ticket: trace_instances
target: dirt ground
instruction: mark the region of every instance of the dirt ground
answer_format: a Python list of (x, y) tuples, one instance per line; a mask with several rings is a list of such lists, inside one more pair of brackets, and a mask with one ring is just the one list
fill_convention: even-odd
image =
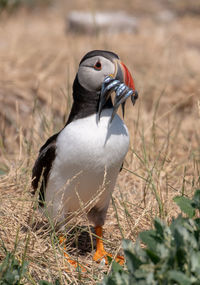
[[(32, 10), (23, 8), (11, 14), (1, 13), (0, 18), (0, 240), (4, 242), (8, 250), (13, 250), (15, 242), (17, 244), (16, 255), (20, 261), (25, 254), (29, 264), (28, 284), (35, 284), (40, 278), (53, 282), (58, 277), (63, 284), (82, 284), (86, 283), (95, 284), (102, 279), (102, 271), (108, 272), (109, 268), (93, 263), (90, 239), (90, 230), (80, 234), (79, 241), (80, 249), (76, 250), (77, 241), (70, 243), (69, 248), (75, 258), (79, 258), (88, 271), (81, 276), (74, 272), (65, 272), (66, 262), (62, 254), (62, 248), (57, 244), (54, 231), (47, 221), (39, 213), (36, 208), (36, 198), (30, 195), (31, 170), (39, 148), (48, 137), (60, 129), (66, 120), (72, 103), (71, 88), (80, 60), (86, 52), (95, 49), (107, 49), (117, 53), (132, 73), (140, 97), (133, 108), (130, 101), (126, 107), (125, 121), (130, 131), (130, 149), (126, 158), (123, 171), (119, 175), (104, 228), (107, 249), (113, 253), (119, 251), (122, 237), (135, 241), (139, 232), (150, 227), (155, 216), (159, 216), (168, 222), (179, 212), (172, 199), (175, 195), (184, 194), (190, 197), (199, 186), (200, 168), (200, 89), (199, 85), (200, 55), (200, 8), (194, 0), (189, 5), (184, 1), (149, 1), (145, 7), (138, 1), (122, 1), (118, 3), (111, 1), (86, 1), (61, 2), (47, 7), (37, 7)], [(95, 11), (116, 10), (121, 9), (138, 18), (138, 32), (113, 34), (98, 33), (94, 35), (72, 33), (67, 27), (67, 16), (70, 11), (76, 9)], [(66, 229), (68, 236), (72, 226), (89, 226), (83, 210)], [(165, 11), (171, 12), (170, 17), (163, 17)], [(0, 250), (0, 259), (5, 256)]]

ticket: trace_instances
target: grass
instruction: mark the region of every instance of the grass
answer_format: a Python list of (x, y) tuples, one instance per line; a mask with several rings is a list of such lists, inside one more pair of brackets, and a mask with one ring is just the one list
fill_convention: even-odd
[[(199, 123), (200, 117), (198, 81), (199, 67), (199, 19), (192, 15), (178, 18), (171, 24), (157, 24), (156, 18), (140, 15), (140, 28), (137, 34), (122, 34), (110, 36), (102, 35), (91, 36), (87, 35), (75, 35), (65, 31), (63, 9), (57, 6), (52, 9), (48, 9), (34, 13), (19, 11), (11, 17), (4, 16), (4, 20), (0, 24), (0, 36), (2, 40), (0, 51), (2, 62), (0, 66), (0, 184), (0, 240), (7, 250), (12, 253), (21, 266), (24, 262), (28, 262), (28, 270), (22, 282), (26, 284), (37, 284), (41, 279), (54, 283), (57, 279), (62, 284), (96, 284), (103, 278), (103, 274), (110, 271), (111, 266), (106, 267), (92, 262), (92, 250), (95, 246), (95, 237), (86, 217), (84, 209), (66, 226), (66, 237), (70, 239), (67, 249), (73, 257), (86, 267), (87, 273), (65, 272), (66, 264), (53, 226), (37, 210), (35, 198), (30, 195), (31, 169), (39, 148), (48, 137), (61, 128), (68, 115), (72, 100), (71, 89), (79, 60), (88, 51), (96, 48), (113, 50), (118, 53), (131, 70), (140, 96), (135, 106), (127, 104), (125, 120), (130, 132), (130, 149), (125, 161), (123, 170), (119, 175), (104, 227), (104, 236), (106, 248), (114, 254), (121, 250), (121, 241), (123, 237), (135, 241), (140, 231), (149, 229), (156, 215), (168, 222), (178, 213), (178, 207), (171, 201), (175, 195), (182, 194), (191, 197), (195, 189), (199, 187), (200, 179)], [(0, 245), (0, 261), (4, 260), (6, 253)], [(67, 5), (68, 10), (76, 8), (77, 3)], [(135, 11), (130, 3), (130, 11)]]

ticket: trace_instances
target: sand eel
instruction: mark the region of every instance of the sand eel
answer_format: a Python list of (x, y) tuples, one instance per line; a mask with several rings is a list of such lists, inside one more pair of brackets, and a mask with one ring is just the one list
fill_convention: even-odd
[[(121, 104), (124, 115), (124, 105), (126, 100), (130, 95), (133, 105), (137, 99), (137, 95), (132, 77), (129, 71), (116, 54), (109, 51), (95, 50), (86, 54), (82, 59), (79, 65), (78, 71), (73, 84), (73, 105), (67, 122), (63, 129), (58, 133), (49, 138), (41, 148), (39, 154), (32, 171), (32, 181), (33, 193), (37, 193), (37, 188), (41, 185), (39, 192), (39, 203), (42, 208), (45, 204), (45, 210), (49, 216), (60, 229), (80, 207), (80, 203), (86, 203), (98, 194), (103, 184), (103, 189), (94, 205), (88, 209), (87, 217), (94, 224), (97, 237), (97, 247), (93, 259), (98, 262), (104, 258), (107, 263), (107, 255), (112, 256), (104, 250), (102, 238), (102, 227), (104, 223), (112, 192), (113, 192), (118, 174), (121, 169), (124, 159), (129, 147), (129, 134), (126, 126), (121, 118), (116, 113)], [(123, 264), (123, 257), (118, 256), (116, 260)], [(76, 263), (65, 254), (70, 263), (76, 265)], [(115, 92), (115, 97), (112, 104), (111, 93)]]

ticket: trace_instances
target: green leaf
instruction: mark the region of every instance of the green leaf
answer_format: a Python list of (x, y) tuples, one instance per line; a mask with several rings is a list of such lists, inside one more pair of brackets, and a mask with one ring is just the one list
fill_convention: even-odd
[(157, 264), (160, 260), (159, 256), (153, 251), (148, 249), (146, 249), (146, 252), (148, 256), (154, 264)]
[(21, 274), (22, 276), (27, 272), (28, 268), (28, 262), (26, 261), (24, 261), (23, 265), (21, 267)]
[(189, 277), (188, 277), (183, 273), (179, 271), (173, 270), (169, 271), (168, 274), (169, 280), (178, 282), (178, 284), (183, 285), (188, 285), (192, 284), (192, 282)]
[(164, 231), (166, 227), (167, 226), (163, 223), (165, 222), (162, 222), (159, 218), (155, 218), (154, 222), (154, 226), (158, 234), (162, 237), (164, 236)]
[(191, 271), (195, 273), (196, 272), (199, 276), (200, 270), (200, 252), (192, 252), (191, 257)]
[(55, 285), (60, 285), (60, 283), (59, 279), (56, 279), (55, 281)]
[(113, 261), (112, 267), (112, 271), (114, 272), (123, 271), (123, 267), (118, 263), (119, 262)]
[(196, 190), (196, 191), (193, 198), (192, 202), (192, 206), (199, 210), (200, 210), (200, 189)]
[(104, 282), (100, 284), (102, 285), (116, 285), (116, 283), (113, 279), (112, 276), (107, 276), (109, 277), (105, 277), (103, 281)]
[(129, 285), (129, 279), (127, 275), (128, 274), (122, 274), (121, 276), (121, 274), (117, 272), (115, 275), (116, 284), (119, 285)]
[(157, 255), (159, 255), (160, 259), (165, 259), (169, 257), (169, 248), (164, 245), (166, 244), (158, 244), (157, 247)]
[(113, 258), (108, 255), (107, 258), (109, 266), (112, 262)]
[(148, 257), (146, 251), (142, 248), (141, 248), (140, 244), (139, 239), (137, 239), (134, 245), (134, 254), (139, 258), (142, 263), (146, 263), (148, 259)]
[(200, 218), (196, 218), (195, 221), (196, 226), (198, 231), (200, 231)]
[(180, 249), (182, 247), (183, 249), (185, 245), (186, 247), (184, 235), (185, 235), (185, 229), (182, 227), (178, 225), (178, 226), (174, 228), (174, 239), (176, 247)]
[(147, 246), (142, 248), (138, 238), (134, 244), (129, 240), (123, 240), (123, 247), (126, 259), (126, 263), (128, 271), (122, 267), (115, 264), (109, 276), (106, 280), (109, 280), (109, 283), (102, 283), (105, 285), (137, 285), (173, 284), (180, 285), (194, 285), (200, 284), (200, 218), (193, 218), (195, 214), (195, 208), (200, 210), (200, 190), (196, 191), (193, 200), (191, 200), (185, 197), (175, 197), (174, 200), (183, 212), (187, 214), (187, 218), (181, 214), (177, 217), (172, 219), (172, 223), (168, 226), (161, 219), (155, 218), (154, 222), (155, 230), (144, 231), (140, 233), (140, 240)]
[(142, 263), (133, 253), (127, 250), (124, 251), (126, 259), (127, 267), (130, 273), (131, 272), (133, 275), (135, 271), (135, 270), (139, 268)]
[(144, 268), (141, 268), (137, 269), (134, 273), (134, 277), (135, 275), (136, 279), (146, 279), (146, 277), (148, 273), (148, 272), (143, 269)]
[(123, 239), (122, 242), (122, 246), (124, 250), (128, 250), (132, 252), (133, 254), (134, 250), (134, 247), (132, 241), (127, 239)]
[(129, 239), (125, 239), (122, 241), (122, 245), (124, 252), (125, 256), (127, 265), (129, 272), (134, 273), (134, 272), (142, 263), (142, 262), (139, 257), (135, 254), (135, 252), (132, 241), (128, 240)]
[(156, 250), (156, 246), (157, 244), (155, 232), (154, 230), (148, 230), (150, 231), (145, 231), (141, 232), (139, 236), (143, 243), (145, 243), (147, 246), (148, 247), (152, 250)]
[(150, 274), (149, 272), (146, 278), (146, 281), (148, 285), (150, 285), (155, 284), (154, 275), (151, 271)]
[(40, 280), (39, 283), (39, 285), (53, 285), (53, 284), (49, 282), (44, 280)]
[(178, 205), (183, 212), (188, 215), (189, 219), (190, 218), (194, 217), (195, 213), (195, 210), (193, 206), (192, 207), (192, 202), (189, 198), (182, 196), (175, 196), (177, 197), (173, 198), (174, 202)]

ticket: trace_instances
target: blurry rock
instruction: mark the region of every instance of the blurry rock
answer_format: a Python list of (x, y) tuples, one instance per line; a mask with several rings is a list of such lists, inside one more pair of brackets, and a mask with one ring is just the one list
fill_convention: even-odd
[(98, 12), (94, 13), (88, 12), (73, 11), (68, 14), (67, 20), (67, 24), (68, 30), (79, 33), (83, 33), (94, 34), (97, 32), (109, 33), (107, 34), (124, 32), (131, 33), (136, 32), (138, 28), (138, 18), (130, 16), (125, 13), (121, 11), (117, 12)]
[(162, 23), (169, 23), (173, 21), (176, 17), (176, 14), (170, 10), (163, 10), (159, 12), (156, 17), (156, 20)]

